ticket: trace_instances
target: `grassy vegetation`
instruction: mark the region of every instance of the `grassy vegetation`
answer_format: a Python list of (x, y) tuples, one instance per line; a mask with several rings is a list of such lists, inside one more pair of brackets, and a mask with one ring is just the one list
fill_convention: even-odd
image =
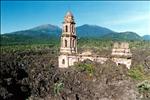
[(112, 45), (113, 41), (109, 40), (93, 39), (82, 38), (78, 40), (78, 47), (81, 48), (79, 47), (86, 48), (92, 48), (105, 49), (111, 49), (112, 47)]
[(8, 53), (12, 54), (11, 53), (19, 52), (32, 51), (34, 51), (35, 52), (39, 50), (46, 50), (52, 48), (57, 49), (58, 48), (58, 44), (54, 45), (56, 44), (30, 44), (28, 45), (15, 45), (1, 46), (1, 53), (3, 54)]
[[(15, 39), (12, 43), (8, 38), (8, 41), (3, 41), (3, 39), (2, 37), (1, 44), (1, 49), (2, 53), (4, 51), (8, 52), (11, 51), (21, 50), (19, 51), (30, 50), (43, 49), (48, 48), (55, 47), (59, 48), (60, 43), (59, 39), (53, 38), (55, 39), (44, 39), (46, 40), (40, 39), (31, 39), (31, 42), (29, 39), (25, 40), (24, 38), (24, 42), (20, 42), (16, 40), (15, 42)], [(93, 39), (85, 38), (81, 38), (79, 39), (78, 40), (78, 46), (79, 50), (81, 48), (87, 49), (102, 50), (111, 50), (113, 45), (113, 42), (116, 42), (112, 40)], [(130, 46), (131, 49), (135, 49), (140, 48), (138, 49), (146, 48), (150, 48), (150, 41), (126, 41), (129, 42)]]
[[(82, 38), (78, 40), (78, 48), (82, 48), (80, 47), (84, 48), (88, 48), (101, 49), (99, 50), (104, 49), (112, 49), (113, 43), (116, 42), (121, 42), (119, 41), (108, 40), (96, 39), (92, 39)], [(135, 41), (131, 40), (133, 41), (121, 41), (124, 42), (128, 42), (129, 44), (131, 49), (139, 49), (137, 48), (142, 49), (150, 49), (150, 41)]]
[(148, 72), (147, 74), (144, 70), (144, 66), (140, 65), (137, 66), (133, 68), (128, 71), (128, 75), (137, 82), (138, 82), (137, 87), (138, 91), (142, 96), (143, 99), (149, 98), (150, 96), (150, 76)]
[(144, 73), (144, 70), (143, 66), (137, 66), (129, 70), (128, 75), (132, 78), (136, 80), (144, 80), (146, 77)]
[(75, 65), (79, 70), (84, 71), (86, 71), (91, 77), (94, 73), (94, 66), (91, 64), (85, 63), (79, 62), (81, 63), (78, 63)]
[(143, 98), (148, 98), (146, 97), (150, 96), (150, 79), (149, 81), (147, 80), (146, 80), (142, 82), (137, 85), (138, 90), (143, 96)]
[(54, 44), (59, 42), (59, 38), (57, 37), (56, 37), (49, 35), (45, 34), (41, 34), (39, 33), (35, 35), (37, 36), (35, 36), (31, 33), (32, 34), (28, 33), (31, 35), (27, 35), (21, 34), (23, 35), (17, 34), (8, 34), (2, 35), (0, 36), (1, 40), (1, 43), (0, 43), (3, 47), (4, 44), (4, 46), (9, 45), (25, 45), (40, 44)]
[(150, 49), (150, 41), (129, 41), (130, 47), (132, 49), (138, 49), (136, 48), (141, 49)]
[[(10, 38), (11, 34), (8, 34), (8, 37), (7, 34), (4, 38), (4, 36), (1, 36), (1, 46), (4, 46), (9, 45), (7, 46), (14, 45), (25, 45), (40, 44), (52, 44), (56, 45), (60, 43), (59, 38), (46, 36), (36, 37), (37, 38), (30, 37), (24, 36), (26, 37), (19, 37), (19, 35), (13, 35), (14, 38)], [(95, 47), (102, 48), (100, 47), (105, 48), (110, 48), (112, 47), (112, 43), (115, 41), (118, 41), (116, 40), (110, 40), (98, 38), (79, 38), (78, 41), (78, 47)], [(128, 41), (127, 40), (123, 40), (121, 41), (126, 41), (130, 43), (130, 47), (133, 48), (141, 48), (150, 46), (150, 41), (136, 41), (132, 40)]]

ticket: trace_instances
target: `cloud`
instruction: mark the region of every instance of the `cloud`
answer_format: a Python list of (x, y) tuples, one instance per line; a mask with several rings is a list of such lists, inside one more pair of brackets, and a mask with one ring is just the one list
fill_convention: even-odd
[(107, 24), (112, 25), (119, 25), (130, 24), (138, 22), (145, 21), (147, 22), (148, 21), (150, 25), (150, 14), (144, 14), (138, 15), (134, 14), (136, 15), (129, 15), (124, 17), (120, 17), (120, 19), (115, 19), (104, 23), (106, 24), (109, 25)]
[(150, 35), (150, 12), (133, 12), (135, 13), (128, 12), (128, 14), (120, 15), (120, 16), (118, 19), (117, 17), (110, 20), (104, 23), (104, 25), (109, 27), (117, 31), (132, 31), (137, 33), (142, 36), (143, 35), (148, 34)]

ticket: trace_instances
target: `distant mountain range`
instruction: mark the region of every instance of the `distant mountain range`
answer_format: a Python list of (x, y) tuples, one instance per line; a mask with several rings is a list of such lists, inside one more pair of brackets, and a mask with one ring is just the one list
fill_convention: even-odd
[(24, 35), (32, 37), (36, 37), (45, 35), (57, 37), (59, 36), (61, 32), (61, 28), (60, 28), (57, 26), (49, 24), (45, 24), (45, 25), (38, 26), (27, 30), (18, 31), (4, 34), (5, 35), (7, 35), (10, 34), (8, 35), (13, 34), (20, 35)]
[(78, 37), (87, 37), (94, 38), (92, 37), (96, 38), (94, 37), (98, 38), (97, 37), (99, 38), (103, 36), (111, 33), (115, 33), (115, 32), (107, 28), (101, 27), (96, 25), (92, 25), (84, 24), (84, 25), (77, 27), (76, 30)]
[(150, 35), (144, 35), (143, 38), (145, 40), (150, 40)]
[(114, 33), (111, 33), (104, 36), (102, 36), (106, 39), (120, 40), (143, 40), (143, 38), (138, 35), (139, 34), (132, 32), (130, 32), (126, 31), (128, 32), (124, 32), (116, 33), (118, 32)]
[[(18, 42), (31, 41), (35, 40), (35, 42), (41, 41), (45, 41), (56, 40), (60, 38), (61, 34), (61, 28), (57, 26), (49, 24), (45, 24), (45, 25), (38, 26), (27, 30), (18, 31), (9, 33), (2, 34), (1, 37), (1, 41), (2, 43), (9, 42)], [(102, 27), (95, 25), (91, 25), (85, 24), (81, 26), (79, 26), (76, 28), (76, 32), (78, 36), (78, 38), (97, 38), (102, 39), (119, 40), (150, 40), (150, 35), (146, 35), (142, 37), (137, 34), (138, 33), (130, 32), (116, 32), (104, 27)]]

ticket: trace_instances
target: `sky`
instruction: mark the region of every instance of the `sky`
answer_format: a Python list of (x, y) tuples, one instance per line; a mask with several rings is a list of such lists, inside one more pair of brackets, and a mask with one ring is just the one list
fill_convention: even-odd
[(84, 24), (97, 25), (108, 28), (112, 30), (117, 32), (132, 31), (137, 33), (141, 36), (146, 35), (146, 34), (150, 35), (150, 1), (1, 1), (1, 34), (6, 33), (12, 32), (16, 31), (29, 29), (40, 25), (47, 24), (57, 25), (57, 26), (61, 27), (65, 15), (67, 11), (71, 11), (73, 14), (76, 22), (76, 26), (80, 26)]

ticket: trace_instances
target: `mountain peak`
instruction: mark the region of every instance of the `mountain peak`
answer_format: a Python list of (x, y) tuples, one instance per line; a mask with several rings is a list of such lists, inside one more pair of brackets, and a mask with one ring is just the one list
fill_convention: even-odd
[(99, 37), (105, 35), (109, 33), (113, 33), (113, 31), (109, 29), (102, 27), (101, 27), (97, 25), (93, 25), (85, 24), (81, 26), (78, 26), (77, 29), (77, 33), (79, 37)]
[(61, 29), (59, 27), (51, 24), (44, 24), (39, 26), (38, 26), (31, 29), (29, 29), (35, 31), (42, 30), (46, 30), (44, 29), (49, 30), (54, 30)]
[[(77, 34), (79, 38), (83, 37), (92, 38), (103, 38), (110, 39), (127, 40), (142, 40), (144, 38), (146, 39), (144, 40), (148, 40), (148, 36), (144, 36), (143, 38), (138, 35), (137, 33), (129, 31), (123, 32), (115, 32), (107, 28), (96, 25), (85, 24), (81, 26), (78, 26), (76, 29)], [(61, 34), (61, 28), (60, 28), (57, 26), (50, 24), (44, 24), (30, 29), (28, 30), (26, 30), (14, 32), (10, 33), (13, 34), (17, 34), (35, 37), (40, 36), (48, 36), (48, 35), (50, 36), (59, 38), (59, 37)]]
[(126, 34), (137, 34), (135, 32), (127, 31), (123, 32), (121, 32), (119, 33)]
[(97, 25), (96, 25), (84, 24), (81, 26), (88, 27), (102, 27)]

